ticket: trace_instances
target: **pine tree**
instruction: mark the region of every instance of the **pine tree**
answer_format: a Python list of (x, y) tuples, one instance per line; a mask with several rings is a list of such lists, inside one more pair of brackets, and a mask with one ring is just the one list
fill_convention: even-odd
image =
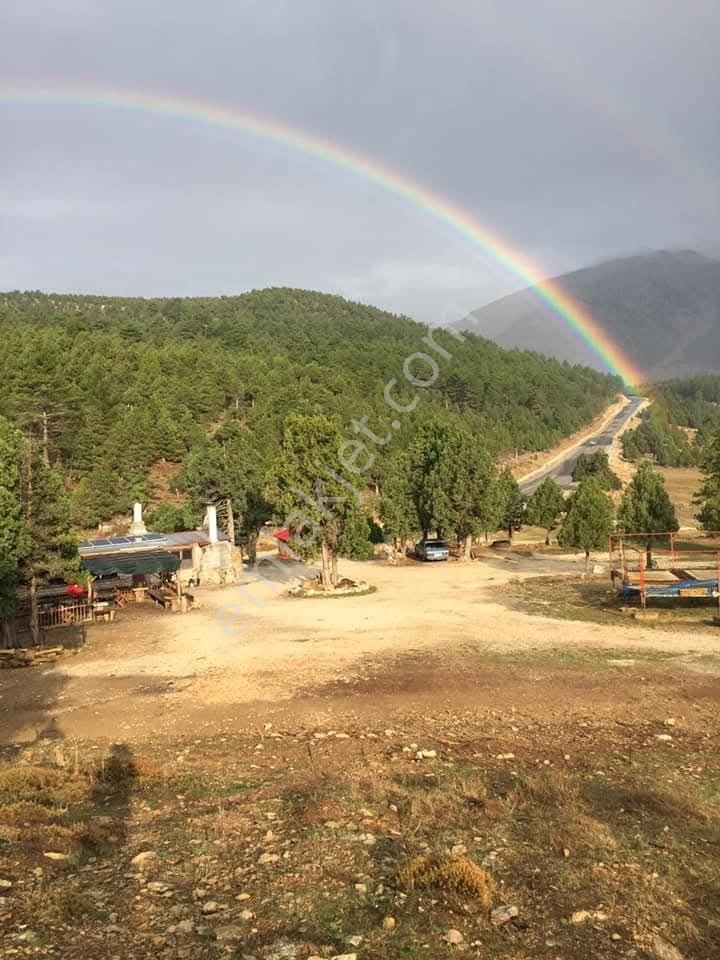
[(518, 484), (508, 467), (500, 473), (497, 483), (498, 513), (498, 520), (501, 525), (508, 533), (508, 539), (512, 540), (514, 532), (520, 529), (524, 520), (525, 506), (525, 501), (522, 495)]
[(417, 518), (417, 524), (422, 531), (423, 538), (427, 538), (432, 531), (441, 536), (449, 524), (448, 508), (446, 490), (447, 465), (443, 462), (449, 438), (449, 428), (447, 424), (433, 419), (422, 425), (408, 452), (408, 469), (410, 494)]
[(147, 525), (154, 531), (162, 533), (172, 533), (194, 529), (199, 517), (195, 515), (188, 505), (178, 506), (164, 501), (146, 515)]
[(634, 478), (624, 492), (618, 515), (618, 520), (625, 532), (648, 536), (638, 538), (646, 544), (648, 566), (652, 566), (652, 544), (663, 544), (663, 538), (656, 535), (675, 532), (680, 528), (675, 509), (666, 490), (663, 477), (655, 471), (650, 461), (644, 461), (640, 466)]
[(463, 559), (470, 559), (473, 538), (496, 522), (497, 512), (496, 490), (497, 474), (495, 466), (487, 451), (468, 429), (453, 425), (447, 432), (439, 471), (444, 492), (443, 507), (445, 524), (453, 533), (458, 543), (463, 546)]
[(610, 467), (608, 454), (603, 450), (597, 450), (591, 454), (581, 454), (578, 458), (572, 472), (572, 480), (578, 483), (590, 477), (595, 477), (605, 490), (620, 490), (622, 485), (619, 478)]
[(528, 501), (526, 513), (526, 522), (531, 525), (541, 527), (546, 530), (546, 545), (550, 545), (550, 536), (552, 531), (557, 525), (566, 505), (564, 496), (560, 487), (552, 478), (548, 476), (532, 495)]
[(131, 503), (126, 489), (120, 492), (121, 479), (116, 471), (107, 463), (100, 462), (91, 473), (79, 481), (71, 496), (71, 512), (73, 523), (77, 526), (83, 528), (97, 527), (104, 522), (110, 521), (114, 513), (127, 511)]
[(588, 571), (591, 551), (601, 549), (607, 546), (609, 536), (613, 527), (614, 508), (611, 500), (596, 478), (589, 478), (583, 482), (571, 498), (565, 520), (559, 534), (558, 540), (561, 546), (585, 550), (586, 572)]
[(273, 507), (265, 495), (266, 480), (268, 468), (265, 456), (250, 431), (236, 423), (231, 423), (218, 432), (214, 437), (196, 445), (188, 454), (182, 476), (182, 480), (195, 511), (200, 513), (208, 503), (229, 504), (233, 517), (235, 532), (246, 538), (249, 560), (255, 562), (257, 537), (261, 528), (272, 517)]
[(338, 543), (338, 553), (342, 556), (356, 560), (366, 560), (373, 556), (373, 546), (370, 539), (371, 531), (371, 523), (366, 514), (359, 509), (347, 512)]
[(406, 543), (418, 530), (418, 519), (412, 494), (410, 479), (410, 465), (408, 456), (402, 452), (385, 461), (384, 467), (380, 480), (380, 514), (382, 518), (384, 531), (395, 540), (395, 547), (404, 551)]
[(27, 530), (27, 547), (22, 558), (22, 572), (29, 586), (31, 642), (34, 646), (40, 643), (38, 600), (38, 582), (42, 576), (57, 577), (74, 580), (81, 578), (81, 572), (76, 539), (71, 530), (71, 507), (60, 472), (56, 469), (47, 467), (41, 452), (26, 441), (24, 450), (22, 500), (24, 520)]
[(22, 561), (29, 548), (27, 527), (25, 523), (22, 501), (22, 465), (25, 443), (21, 433), (10, 425), (8, 421), (0, 417), (0, 629), (3, 645), (9, 647), (14, 645), (14, 634), (12, 617), (17, 607), (17, 595)]
[(696, 505), (701, 508), (696, 516), (702, 525), (703, 529), (710, 531), (720, 531), (720, 431), (712, 436), (707, 446), (703, 460), (703, 469), (705, 476), (705, 481), (695, 500)]
[(321, 414), (310, 415), (290, 414), (285, 423), (280, 453), (271, 470), (270, 497), (280, 510), (291, 533), (291, 546), (296, 554), (307, 557), (321, 554), (322, 568), (321, 577), (324, 588), (330, 589), (337, 584), (337, 559), (345, 527), (355, 522), (360, 504), (360, 491), (342, 476), (338, 462), (338, 452), (344, 440), (343, 435), (335, 423)]

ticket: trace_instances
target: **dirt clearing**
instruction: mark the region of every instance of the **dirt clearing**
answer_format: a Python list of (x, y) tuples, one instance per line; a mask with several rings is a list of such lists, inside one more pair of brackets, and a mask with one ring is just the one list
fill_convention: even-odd
[(18, 957), (279, 960), (356, 955), (358, 960), (450, 957), (585, 960), (621, 957), (708, 960), (720, 951), (719, 640), (715, 631), (692, 625), (671, 634), (634, 624), (577, 623), (511, 609), (492, 594), (497, 587), (573, 561), (524, 558), (482, 563), (397, 566), (347, 565), (379, 588), (377, 594), (335, 601), (286, 599), (259, 583), (234, 591), (206, 591), (202, 609), (182, 618), (147, 608), (126, 609), (116, 623), (90, 629), (86, 647), (54, 667), (0, 672), (4, 751), (0, 775), (0, 955)]

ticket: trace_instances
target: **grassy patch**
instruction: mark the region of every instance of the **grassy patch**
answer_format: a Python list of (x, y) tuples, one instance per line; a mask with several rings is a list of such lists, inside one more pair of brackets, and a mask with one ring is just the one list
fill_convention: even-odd
[[(434, 743), (419, 720), (407, 720), (401, 739), (325, 740), (314, 745), (310, 765), (306, 741), (294, 735), (274, 742), (272, 756), (255, 753), (256, 737), (193, 749), (180, 766), (167, 761), (166, 774), (141, 774), (156, 767), (128, 754), (73, 770), (44, 765), (0, 768), (0, 823), (10, 840), (0, 851), (0, 876), (14, 881), (7, 927), (10, 945), (30, 928), (38, 943), (62, 945), (64, 957), (97, 960), (108, 955), (103, 931), (114, 914), (124, 933), (115, 950), (123, 960), (155, 954), (169, 928), (182, 918), (201, 928), (182, 935), (190, 956), (211, 956), (212, 929), (234, 924), (243, 931), (243, 952), (253, 957), (272, 953), (277, 943), (293, 943), (299, 956), (357, 953), (363, 959), (449, 958), (478, 949), (497, 960), (560, 955), (580, 960), (614, 960), (654, 932), (695, 960), (716, 958), (720, 944), (720, 759), (701, 736), (694, 740), (676, 729), (674, 750), (654, 746), (645, 729), (526, 725), (511, 759), (500, 760), (484, 739), (503, 737), (506, 725), (489, 717), (477, 727), (460, 715), (447, 716), (459, 748)], [(431, 762), (401, 751), (410, 738), (438, 751)], [(518, 915), (495, 927), (491, 912), (501, 906), (516, 906)], [(468, 949), (459, 951), (444, 939), (449, 929), (460, 930)], [(51, 846), (35, 841), (39, 828), (60, 831)], [(144, 850), (155, 851), (145, 867), (132, 866), (132, 857)], [(69, 851), (67, 861), (44, 861), (47, 849)], [(567, 759), (539, 761), (555, 754), (560, 739)], [(202, 911), (208, 899), (222, 904), (217, 914)], [(252, 775), (238, 777), (239, 763), (252, 768)], [(590, 919), (571, 922), (578, 911), (586, 911)], [(248, 908), (254, 915), (250, 924), (239, 915)]]
[(568, 620), (590, 622), (631, 628), (638, 627), (672, 631), (685, 629), (689, 626), (710, 627), (717, 612), (716, 605), (688, 600), (682, 603), (658, 600), (652, 602), (649, 608), (657, 615), (657, 619), (634, 619), (628, 601), (618, 597), (606, 578), (581, 580), (548, 576), (513, 581), (494, 588), (494, 595), (512, 608), (529, 614)]

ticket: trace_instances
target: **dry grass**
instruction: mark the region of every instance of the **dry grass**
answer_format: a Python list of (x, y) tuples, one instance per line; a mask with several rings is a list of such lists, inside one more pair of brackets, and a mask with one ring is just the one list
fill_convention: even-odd
[(72, 888), (64, 887), (55, 887), (47, 892), (43, 898), (39, 908), (39, 915), (45, 922), (66, 924), (71, 923), (76, 923), (88, 917), (97, 917), (98, 911), (90, 897)]
[(622, 625), (623, 629), (650, 629), (673, 632), (687, 630), (688, 626), (711, 627), (717, 610), (716, 603), (689, 599), (682, 602), (654, 600), (649, 607), (655, 619), (636, 619), (626, 611), (640, 610), (639, 601), (629, 602), (613, 591), (609, 579), (605, 576), (583, 579), (543, 576), (511, 581), (492, 590), (495, 597), (512, 608), (529, 614), (581, 622), (591, 622), (617, 626)]
[(578, 787), (562, 770), (551, 768), (541, 770), (524, 778), (519, 785), (517, 792), (519, 801), (539, 806), (549, 812), (556, 810), (565, 809), (576, 804), (578, 799)]
[(693, 501), (703, 482), (702, 472), (697, 468), (661, 468), (657, 470), (664, 478), (667, 491), (675, 506), (681, 528), (686, 527), (698, 528), (698, 523), (695, 517), (698, 508)]
[(471, 860), (465, 857), (449, 857), (441, 855), (436, 857), (416, 856), (399, 871), (398, 880), (402, 887), (410, 891), (429, 889), (445, 893), (451, 893), (477, 901), (484, 909), (490, 906), (494, 884), (490, 875)]
[[(256, 738), (198, 745), (181, 767), (150, 763), (120, 751), (76, 769), (42, 765), (0, 768), (0, 823), (10, 842), (0, 849), (0, 874), (16, 881), (8, 929), (14, 937), (24, 924), (61, 949), (63, 960), (97, 960), (108, 955), (103, 931), (112, 912), (125, 933), (111, 948), (122, 960), (155, 959), (175, 908), (211, 932), (182, 943), (195, 956), (220, 956), (211, 929), (233, 923), (246, 930), (243, 952), (261, 957), (281, 938), (298, 944), (298, 956), (352, 953), (347, 937), (363, 936), (361, 956), (386, 960), (450, 960), (458, 952), (441, 938), (450, 927), (461, 929), (467, 943), (480, 939), (486, 954), (500, 960), (545, 956), (547, 938), (557, 941), (557, 955), (580, 960), (612, 960), (655, 933), (695, 960), (716, 958), (720, 944), (720, 827), (720, 758), (711, 752), (713, 741), (675, 731), (675, 749), (647, 748), (646, 733), (623, 727), (523, 724), (512, 765), (495, 759), (501, 749), (486, 739), (506, 737), (507, 726), (486, 716), (480, 724), (448, 716), (443, 721), (469, 727), (442, 734), (460, 746), (448, 748), (421, 731), (425, 719), (409, 721), (400, 739), (328, 740), (309, 749), (301, 737), (288, 737), (260, 756)], [(145, 849), (156, 851), (150, 875), (172, 886), (169, 900), (148, 894), (129, 861)], [(517, 905), (520, 917), (498, 930), (488, 923), (487, 910), (501, 904)], [(436, 759), (419, 761), (401, 749), (411, 738), (437, 750)], [(227, 906), (216, 918), (203, 916), (197, 887)], [(567, 920), (577, 910), (602, 911), (609, 919), (575, 926)], [(559, 740), (574, 759), (544, 766), (537, 758), (553, 756)], [(41, 857), (47, 849), (70, 853), (70, 860), (52, 864)], [(248, 906), (256, 914), (250, 926), (237, 915)], [(46, 800), (77, 796), (70, 808)], [(234, 900), (242, 890), (251, 896), (247, 903)], [(382, 923), (389, 915), (397, 921), (391, 929)]]

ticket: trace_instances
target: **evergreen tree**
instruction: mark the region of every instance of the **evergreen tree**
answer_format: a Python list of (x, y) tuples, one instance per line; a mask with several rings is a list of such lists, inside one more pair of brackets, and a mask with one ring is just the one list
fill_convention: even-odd
[(487, 451), (473, 436), (469, 430), (453, 425), (448, 429), (439, 470), (444, 496), (443, 502), (444, 522), (448, 530), (452, 531), (458, 544), (462, 545), (464, 559), (470, 559), (473, 537), (486, 530), (497, 522), (498, 508), (496, 495), (497, 472), (494, 464)]
[(339, 555), (356, 560), (367, 560), (373, 556), (373, 546), (371, 542), (371, 521), (360, 509), (353, 511), (349, 511), (345, 519), (338, 543), (338, 551)]
[(101, 523), (110, 521), (115, 513), (128, 511), (132, 501), (126, 487), (123, 492), (119, 489), (122, 481), (117, 472), (108, 463), (99, 463), (89, 474), (81, 479), (71, 494), (71, 514), (74, 525), (81, 528), (98, 527)]
[(3, 646), (10, 647), (14, 645), (14, 634), (12, 618), (17, 606), (17, 595), (22, 561), (29, 547), (22, 502), (22, 461), (25, 454), (25, 441), (20, 432), (11, 426), (8, 421), (0, 416), (0, 630)]
[(178, 506), (164, 501), (146, 515), (148, 527), (154, 531), (162, 533), (171, 533), (190, 530), (194, 529), (199, 519), (188, 505)]
[(71, 508), (60, 471), (45, 465), (42, 454), (28, 443), (24, 467), (23, 488), (23, 504), (24, 520), (27, 528), (28, 546), (23, 556), (22, 572), (29, 586), (31, 640), (34, 646), (40, 642), (38, 599), (38, 584), (41, 577), (61, 577), (67, 580), (78, 580), (81, 576), (81, 572), (76, 539), (71, 530)]
[(360, 506), (360, 491), (339, 474), (338, 453), (344, 440), (343, 434), (335, 423), (321, 414), (310, 415), (290, 414), (285, 423), (280, 453), (271, 470), (269, 492), (291, 534), (291, 547), (298, 556), (312, 557), (320, 553), (322, 566), (321, 577), (323, 586), (328, 590), (337, 584), (337, 559), (345, 528), (357, 522), (357, 513)]
[(382, 519), (384, 532), (392, 538), (396, 548), (405, 549), (406, 542), (418, 532), (418, 519), (412, 494), (409, 458), (403, 451), (395, 456), (387, 459), (380, 479), (380, 514)]
[(566, 505), (564, 496), (560, 487), (552, 478), (548, 476), (532, 495), (528, 501), (526, 513), (526, 521), (529, 525), (543, 527), (546, 531), (546, 545), (550, 545), (550, 536), (552, 531), (557, 525)]
[(446, 486), (447, 474), (447, 464), (443, 462), (449, 439), (449, 428), (447, 424), (436, 419), (433, 419), (422, 425), (408, 452), (409, 489), (417, 520), (417, 526), (421, 529), (423, 538), (428, 538), (432, 531), (441, 536), (448, 527), (450, 520)]
[(618, 514), (618, 522), (627, 533), (648, 534), (646, 538), (640, 537), (646, 545), (648, 566), (652, 566), (652, 545), (664, 542), (662, 538), (653, 535), (675, 532), (680, 528), (674, 506), (666, 490), (663, 477), (655, 471), (649, 461), (644, 461), (640, 466), (633, 481), (628, 485), (624, 493)]
[(703, 469), (705, 476), (705, 481), (696, 498), (695, 502), (700, 508), (697, 517), (705, 530), (712, 531), (720, 531), (720, 430), (711, 439), (707, 447), (703, 462)]
[(219, 431), (214, 437), (196, 445), (188, 455), (182, 476), (183, 482), (195, 512), (201, 512), (208, 503), (220, 504), (231, 509), (234, 531), (246, 540), (249, 560), (255, 562), (257, 537), (261, 528), (272, 516), (273, 508), (265, 496), (267, 467), (264, 453), (260, 451), (254, 438), (247, 429), (234, 422)]
[(588, 571), (591, 551), (601, 549), (607, 546), (609, 537), (613, 527), (614, 508), (611, 500), (596, 478), (589, 478), (583, 482), (570, 499), (566, 516), (559, 534), (558, 540), (561, 546), (585, 550), (586, 572)]
[(507, 530), (508, 539), (512, 540), (514, 532), (520, 529), (524, 520), (525, 508), (525, 501), (522, 495), (518, 484), (508, 467), (500, 472), (497, 485), (498, 521), (503, 529)]
[(607, 490), (619, 490), (622, 486), (620, 479), (610, 468), (608, 454), (603, 450), (598, 450), (590, 454), (581, 454), (578, 458), (572, 472), (573, 481), (579, 483), (590, 477), (595, 477), (603, 488)]

